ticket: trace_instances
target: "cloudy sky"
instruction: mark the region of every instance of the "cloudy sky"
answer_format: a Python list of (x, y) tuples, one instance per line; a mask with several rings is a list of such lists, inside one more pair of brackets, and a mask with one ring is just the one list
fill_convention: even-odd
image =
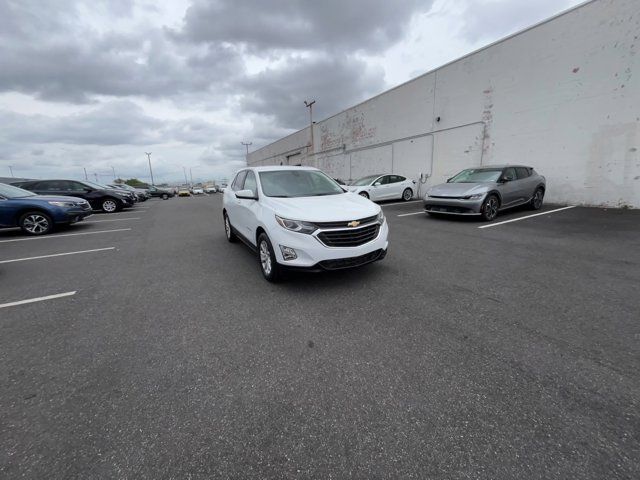
[(315, 98), (314, 119), (318, 120), (581, 2), (575, 0), (141, 0), (0, 0), (0, 177), (9, 175), (11, 165), (15, 176), (37, 178), (50, 177), (83, 178), (85, 167), (92, 179), (110, 180), (114, 169), (119, 177), (149, 179), (146, 152), (151, 152), (156, 183), (184, 179), (184, 169), (192, 171), (194, 179), (223, 178), (245, 163), (243, 141), (250, 141), (252, 150), (305, 126), (309, 117), (302, 100)]

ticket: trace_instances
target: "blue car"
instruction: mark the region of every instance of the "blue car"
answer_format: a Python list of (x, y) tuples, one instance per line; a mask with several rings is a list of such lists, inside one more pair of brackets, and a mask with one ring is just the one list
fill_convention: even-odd
[(51, 232), (56, 225), (65, 224), (71, 224), (82, 220), (92, 214), (91, 205), (85, 200), (80, 198), (65, 196), (50, 196), (38, 195), (24, 189), (0, 183), (0, 228), (13, 227), (19, 227), (26, 233), (32, 235), (43, 235)]

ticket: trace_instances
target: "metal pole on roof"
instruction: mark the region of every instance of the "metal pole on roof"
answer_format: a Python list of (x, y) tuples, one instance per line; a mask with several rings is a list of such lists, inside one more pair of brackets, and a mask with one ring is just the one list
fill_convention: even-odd
[(307, 108), (309, 108), (310, 122), (310, 149), (313, 154), (314, 151), (314, 141), (313, 122), (312, 106), (316, 103), (315, 99), (308, 103), (305, 99), (304, 103)]
[(152, 169), (151, 162), (151, 153), (153, 152), (145, 152), (148, 158), (149, 167), (151, 180), (151, 184), (154, 185), (154, 181)]

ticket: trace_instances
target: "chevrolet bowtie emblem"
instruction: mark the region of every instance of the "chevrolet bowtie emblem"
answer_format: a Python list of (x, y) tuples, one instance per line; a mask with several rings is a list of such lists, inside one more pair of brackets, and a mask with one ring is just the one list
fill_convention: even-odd
[(347, 226), (352, 227), (357, 227), (360, 223), (359, 221), (355, 220), (348, 223)]

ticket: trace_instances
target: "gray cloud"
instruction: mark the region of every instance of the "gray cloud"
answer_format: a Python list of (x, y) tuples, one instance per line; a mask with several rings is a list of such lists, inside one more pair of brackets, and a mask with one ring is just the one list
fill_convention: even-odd
[(384, 71), (380, 68), (369, 68), (364, 62), (348, 56), (338, 56), (328, 57), (322, 56), (312, 59), (304, 59), (290, 58), (282, 68), (267, 70), (244, 81), (242, 85), (246, 92), (241, 104), (245, 110), (269, 116), (276, 120), (276, 124), (288, 128), (302, 128), (308, 124), (308, 112), (302, 101), (315, 99), (314, 118), (318, 120), (345, 108), (350, 105), (382, 91), (385, 86), (384, 79)]
[(271, 0), (267, 6), (263, 0), (235, 0), (219, 1), (196, 0), (186, 13), (183, 30), (175, 35), (196, 42), (227, 42), (245, 44), (250, 50), (260, 52), (271, 49), (319, 50), (332, 51), (361, 51), (371, 52), (383, 50), (400, 39), (411, 16), (418, 10), (428, 10), (433, 1), (417, 0), (351, 0), (347, 2), (340, 0), (307, 1), (285, 0)]
[(469, 2), (464, 15), (464, 27), (461, 31), (462, 35), (471, 42), (475, 42), (488, 38), (499, 38), (522, 29), (546, 18), (569, 6), (576, 2), (569, 0), (543, 0), (520, 2), (516, 2), (505, 0), (496, 0), (488, 2)]

